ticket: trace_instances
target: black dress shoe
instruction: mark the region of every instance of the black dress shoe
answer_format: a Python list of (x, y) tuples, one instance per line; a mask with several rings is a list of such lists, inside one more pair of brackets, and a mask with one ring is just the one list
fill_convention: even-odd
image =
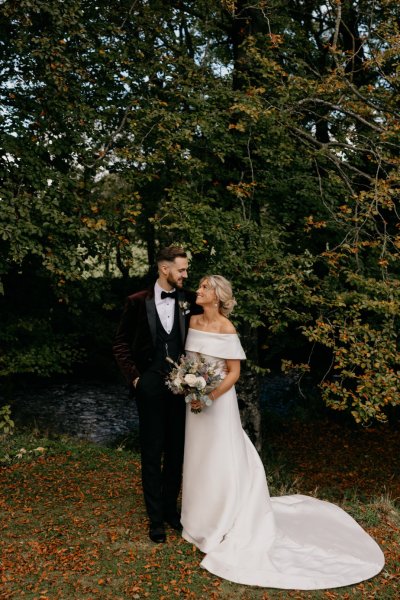
[(149, 536), (151, 540), (155, 543), (165, 543), (166, 539), (165, 529), (163, 525), (161, 524), (151, 524), (149, 528)]
[(180, 515), (176, 514), (172, 514), (174, 515), (168, 515), (165, 517), (165, 521), (167, 522), (170, 527), (177, 531), (181, 532), (183, 528), (182, 527), (180, 520)]

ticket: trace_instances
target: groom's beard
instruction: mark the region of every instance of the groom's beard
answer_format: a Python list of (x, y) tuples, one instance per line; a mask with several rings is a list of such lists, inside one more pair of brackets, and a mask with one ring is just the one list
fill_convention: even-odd
[(175, 280), (171, 278), (167, 278), (167, 281), (171, 287), (176, 288), (174, 287), (181, 288), (182, 288), (184, 283), (184, 278), (180, 278), (177, 280)]

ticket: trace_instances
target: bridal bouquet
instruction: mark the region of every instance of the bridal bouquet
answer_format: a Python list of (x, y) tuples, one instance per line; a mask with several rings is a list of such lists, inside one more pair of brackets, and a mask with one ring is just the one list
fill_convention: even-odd
[(168, 357), (167, 358), (174, 366), (167, 379), (166, 384), (171, 391), (175, 394), (181, 394), (185, 395), (185, 403), (191, 403), (194, 401), (199, 400), (202, 408), (191, 408), (191, 412), (197, 413), (201, 412), (204, 407), (212, 404), (212, 400), (207, 395), (212, 391), (223, 378), (213, 365), (205, 360), (203, 356), (190, 357), (183, 355), (178, 364)]

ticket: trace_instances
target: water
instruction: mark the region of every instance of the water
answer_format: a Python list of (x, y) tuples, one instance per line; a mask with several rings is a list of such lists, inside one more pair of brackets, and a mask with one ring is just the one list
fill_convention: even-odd
[(12, 406), (12, 414), (17, 423), (37, 427), (42, 431), (47, 431), (85, 439), (99, 444), (110, 445), (130, 434), (138, 428), (138, 417), (135, 401), (128, 397), (126, 385), (115, 383), (87, 382), (83, 383), (72, 383), (54, 384), (20, 391), (14, 396), (15, 400)]
[(266, 407), (268, 411), (279, 417), (288, 417), (300, 403), (300, 399), (299, 390), (294, 379), (285, 374), (270, 374), (262, 378), (260, 394), (260, 402), (262, 407)]
[[(95, 381), (91, 382), (51, 384), (22, 389), (13, 396), (12, 415), (17, 423), (37, 428), (41, 431), (68, 435), (105, 445), (111, 445), (138, 431), (138, 415), (135, 401), (129, 397), (126, 386), (122, 383), (103, 383)], [(285, 375), (268, 375), (262, 380), (260, 404), (280, 417), (289, 415), (296, 405), (298, 398), (293, 382)]]

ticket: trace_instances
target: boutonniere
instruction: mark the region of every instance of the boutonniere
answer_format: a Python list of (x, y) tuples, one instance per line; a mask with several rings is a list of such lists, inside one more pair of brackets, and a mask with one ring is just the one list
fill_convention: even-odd
[(179, 305), (180, 309), (185, 313), (183, 314), (188, 314), (190, 311), (190, 304), (186, 301), (179, 301)]

